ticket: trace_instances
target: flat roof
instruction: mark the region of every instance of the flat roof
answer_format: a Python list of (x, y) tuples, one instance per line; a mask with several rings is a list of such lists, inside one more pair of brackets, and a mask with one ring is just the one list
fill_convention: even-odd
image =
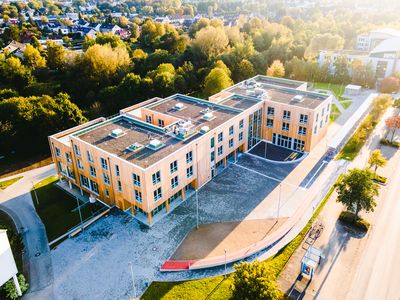
[(240, 95), (235, 95), (234, 93), (234, 95), (224, 99), (217, 103), (224, 105), (235, 108), (245, 110), (251, 107), (260, 102), (260, 99), (257, 99), (248, 97), (244, 97)]
[[(81, 132), (76, 134), (80, 139), (105, 151), (113, 154), (143, 168), (146, 168), (170, 154), (199, 136), (200, 134), (196, 133), (186, 140), (181, 140), (164, 133), (164, 130), (147, 124), (124, 116), (120, 116), (96, 126), (96, 125)], [(145, 147), (154, 139), (158, 140), (164, 145), (157, 150), (153, 150)], [(143, 147), (133, 153), (126, 148), (135, 143), (142, 145)], [(115, 129), (120, 129), (124, 132), (123, 135), (117, 138), (109, 136)]]
[[(306, 108), (313, 109), (317, 107), (324, 101), (330, 97), (330, 96), (326, 94), (322, 94), (314, 92), (298, 90), (290, 88), (285, 88), (269, 84), (264, 84), (256, 80), (257, 84), (255, 88), (246, 87), (246, 85), (242, 83), (227, 89), (227, 91), (235, 94), (249, 97), (253, 97), (258, 98), (253, 94), (258, 91), (264, 93), (260, 95), (263, 99), (268, 96), (270, 101)], [(293, 98), (298, 95), (302, 97), (300, 101)]]
[[(242, 112), (239, 110), (208, 101), (177, 94), (170, 97), (147, 106), (145, 108), (161, 113), (172, 116), (176, 118), (189, 121), (189, 119), (196, 129), (199, 129), (203, 126), (207, 126), (211, 129), (213, 129), (224, 123), (235, 116)], [(212, 113), (213, 117), (211, 120), (205, 120), (203, 117), (206, 111)], [(178, 111), (175, 105), (179, 103), (183, 104), (183, 108)]]

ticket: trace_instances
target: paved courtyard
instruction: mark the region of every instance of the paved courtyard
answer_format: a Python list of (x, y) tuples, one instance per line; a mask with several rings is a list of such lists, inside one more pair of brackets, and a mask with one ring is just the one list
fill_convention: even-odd
[[(100, 220), (79, 236), (64, 242), (52, 251), (52, 255), (55, 278), (55, 294), (61, 299), (126, 299), (133, 296), (129, 262), (132, 262), (134, 275), (138, 291), (143, 292), (147, 284), (154, 280), (178, 280), (203, 277), (221, 273), (221, 269), (215, 269), (191, 272), (162, 274), (159, 270), (162, 263), (172, 255), (186, 235), (196, 226), (196, 206), (195, 197), (190, 197), (167, 216), (150, 228), (145, 227), (132, 218), (117, 211)], [(253, 218), (251, 214), (260, 209), (259, 205), (269, 193), (277, 189), (279, 181), (289, 174), (297, 164), (280, 164), (270, 163), (248, 155), (242, 155), (238, 160), (237, 165), (233, 164), (203, 187), (199, 193), (199, 208), (200, 224), (205, 224), (219, 222), (232, 222), (247, 219), (267, 218), (276, 216), (276, 207), (262, 211)], [(282, 205), (289, 205), (287, 193), (282, 194)]]

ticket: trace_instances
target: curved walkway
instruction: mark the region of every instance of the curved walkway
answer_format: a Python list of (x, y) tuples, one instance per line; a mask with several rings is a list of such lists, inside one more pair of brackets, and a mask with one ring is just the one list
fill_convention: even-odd
[(53, 278), (53, 271), (50, 251), (46, 234), (45, 228), (35, 210), (30, 192), (33, 182), (33, 184), (55, 173), (54, 165), (51, 165), (2, 179), (5, 180), (18, 176), (24, 176), (21, 180), (0, 192), (0, 209), (8, 214), (12, 219), (18, 230), (22, 235), (25, 248), (23, 255), (23, 264), (24, 270), (28, 275), (28, 281), (30, 285), (29, 292), (23, 297), (26, 299), (55, 299), (52, 288)]

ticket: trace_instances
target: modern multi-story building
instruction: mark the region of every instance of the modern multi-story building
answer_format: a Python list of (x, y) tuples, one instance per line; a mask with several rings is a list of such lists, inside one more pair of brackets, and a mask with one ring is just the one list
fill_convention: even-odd
[(110, 119), (100, 118), (56, 134), (49, 137), (50, 148), (59, 175), (81, 191), (111, 206), (115, 206), (134, 216), (142, 222), (149, 225), (173, 209), (200, 187), (210, 180), (231, 162), (236, 160), (239, 153), (246, 152), (262, 140), (267, 140), (277, 145), (294, 150), (309, 152), (326, 134), (331, 106), (331, 96), (307, 91), (307, 83), (261, 76), (257, 76), (229, 88), (211, 97), (209, 101), (177, 94), (164, 99), (154, 98), (120, 111), (119, 115)]

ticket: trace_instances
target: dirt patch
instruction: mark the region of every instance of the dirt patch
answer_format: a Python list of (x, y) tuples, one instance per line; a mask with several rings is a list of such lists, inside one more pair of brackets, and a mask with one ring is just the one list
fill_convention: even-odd
[(278, 223), (273, 219), (251, 220), (247, 220), (239, 222), (230, 222), (206, 224), (200, 225), (198, 230), (195, 228), (189, 233), (170, 259), (173, 260), (190, 260), (208, 258), (223, 255), (225, 249), (229, 252), (233, 252), (251, 245), (261, 240), (273, 232), (283, 224), (287, 218), (281, 218)]

